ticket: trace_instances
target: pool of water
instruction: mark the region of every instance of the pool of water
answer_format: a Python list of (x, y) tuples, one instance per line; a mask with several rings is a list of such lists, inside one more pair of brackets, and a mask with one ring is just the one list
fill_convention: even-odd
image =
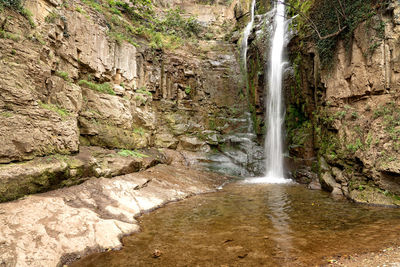
[(248, 184), (236, 181), (219, 192), (201, 195), (176, 203), (171, 203), (160, 209), (139, 218), (142, 232), (123, 238), (124, 249), (117, 251), (113, 251), (91, 255), (70, 266), (207, 266), (311, 266), (326, 263), (328, 259), (336, 256), (377, 250), (400, 242), (400, 209), (367, 206), (331, 199), (327, 193), (319, 191), (311, 191), (299, 185)]

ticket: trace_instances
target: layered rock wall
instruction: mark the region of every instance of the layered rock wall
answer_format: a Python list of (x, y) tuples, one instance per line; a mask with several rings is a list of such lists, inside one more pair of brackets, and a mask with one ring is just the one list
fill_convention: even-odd
[[(399, 205), (400, 167), (400, 132), (399, 128), (400, 110), (399, 94), (400, 88), (398, 68), (399, 60), (399, 26), (398, 15), (400, 8), (399, 4), (393, 1), (388, 10), (380, 11), (374, 16), (360, 23), (353, 33), (349, 43), (339, 39), (331, 66), (321, 66), (321, 61), (315, 45), (300, 45), (302, 39), (294, 38), (290, 45), (291, 58), (294, 68), (294, 73), (286, 88), (287, 94), (288, 110), (287, 114), (291, 154), (298, 162), (306, 163), (319, 173), (320, 180), (324, 188), (336, 195), (342, 195), (359, 202), (379, 204)], [(319, 163), (313, 165), (313, 161)]]
[[(123, 39), (114, 29), (122, 26), (134, 32), (141, 29), (137, 26), (130, 26), (129, 18), (111, 8), (107, 4), (75, 1), (63, 2), (59, 1), (29, 0), (23, 7), (32, 12), (31, 20), (35, 26), (15, 10), (4, 8), (1, 14), (0, 67), (0, 163), (6, 165), (55, 154), (69, 155), (78, 153), (82, 146), (96, 146), (110, 149), (133, 150), (154, 147), (179, 149), (206, 152), (219, 145), (223, 140), (222, 136), (237, 128), (237, 122), (233, 123), (227, 118), (240, 116), (248, 107), (240, 96), (241, 78), (236, 47), (224, 38), (226, 33), (232, 30), (236, 22), (234, 11), (238, 1), (216, 1), (212, 3), (201, 3), (197, 1), (156, 1), (155, 12), (161, 16), (169, 9), (181, 8), (183, 17), (193, 17), (201, 26), (206, 37), (199, 36), (184, 41), (179, 47), (161, 48), (152, 46), (149, 41), (138, 35), (135, 41)], [(110, 23), (106, 8), (114, 12)], [(25, 193), (37, 192), (28, 189)]]

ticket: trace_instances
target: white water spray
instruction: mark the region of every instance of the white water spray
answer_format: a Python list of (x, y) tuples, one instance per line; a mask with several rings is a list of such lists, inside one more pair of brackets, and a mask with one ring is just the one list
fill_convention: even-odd
[(255, 6), (256, 0), (252, 0), (251, 9), (250, 11), (251, 17), (249, 22), (244, 30), (243, 35), (242, 42), (243, 64), (245, 73), (247, 73), (247, 59), (248, 43), (248, 39), (250, 34), (253, 27), (255, 14)]
[(284, 177), (283, 159), (282, 128), (283, 117), (282, 94), (282, 77), (284, 63), (283, 60), (284, 39), (287, 32), (285, 22), (285, 9), (284, 0), (276, 2), (276, 12), (274, 18), (275, 29), (271, 43), (271, 49), (269, 69), (269, 81), (268, 94), (266, 106), (267, 110), (267, 131), (265, 143), (266, 157), (266, 181), (270, 183), (285, 183), (291, 181)]

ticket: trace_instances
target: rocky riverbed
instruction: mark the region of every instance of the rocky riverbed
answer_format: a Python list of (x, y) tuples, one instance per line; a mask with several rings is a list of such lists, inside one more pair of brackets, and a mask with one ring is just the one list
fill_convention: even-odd
[(117, 249), (121, 247), (120, 237), (140, 230), (135, 217), (143, 213), (152, 210), (169, 202), (186, 198), (192, 195), (211, 191), (225, 182), (228, 178), (207, 172), (197, 170), (185, 166), (185, 159), (180, 152), (167, 151), (169, 158), (173, 159), (170, 165), (162, 164), (150, 168), (145, 171), (118, 176), (111, 179), (103, 178), (91, 178), (82, 184), (41, 194), (29, 196), (16, 201), (0, 204), (0, 220), (2, 227), (0, 231), (0, 266), (55, 266), (73, 261), (90, 252)]
[(383, 266), (381, 267), (396, 267), (400, 266), (400, 246), (393, 246), (374, 252), (365, 253), (361, 254), (357, 254), (341, 257), (337, 259), (332, 259), (328, 261), (330, 266), (339, 266), (356, 267), (360, 266), (367, 267)]

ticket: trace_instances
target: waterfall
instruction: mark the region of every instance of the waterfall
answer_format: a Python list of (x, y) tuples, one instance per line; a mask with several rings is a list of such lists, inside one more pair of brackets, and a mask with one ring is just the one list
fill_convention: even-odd
[(250, 34), (253, 27), (255, 14), (255, 6), (256, 0), (252, 0), (251, 8), (250, 13), (251, 13), (251, 17), (250, 21), (247, 25), (243, 32), (242, 45), (243, 61), (244, 73), (247, 73), (247, 58), (248, 42), (248, 38)]
[(284, 178), (283, 155), (282, 126), (283, 118), (282, 91), (282, 76), (284, 63), (283, 58), (283, 51), (285, 43), (285, 35), (287, 31), (285, 23), (285, 9), (284, 0), (276, 2), (274, 21), (274, 27), (275, 31), (271, 40), (271, 47), (269, 67), (269, 72), (268, 93), (266, 106), (267, 112), (267, 130), (265, 143), (266, 161), (266, 181), (270, 183), (284, 183), (291, 180)]
[[(284, 174), (282, 128), (283, 118), (282, 81), (284, 67), (286, 63), (283, 60), (283, 53), (285, 45), (285, 40), (287, 33), (288, 24), (285, 20), (285, 7), (284, 0), (279, 0), (272, 11), (267, 13), (266, 19), (273, 19), (274, 24), (271, 28), (271, 41), (269, 45), (270, 51), (268, 66), (269, 73), (265, 76), (269, 78), (266, 84), (267, 97), (266, 106), (266, 128), (267, 128), (264, 151), (266, 160), (265, 164), (266, 170), (266, 175), (262, 177), (246, 179), (246, 183), (290, 183), (291, 179), (286, 179)], [(245, 29), (242, 44), (244, 68), (247, 74), (247, 66), (246, 62), (248, 37), (254, 24), (254, 17), (255, 1), (253, 0), (252, 7), (251, 20)]]

